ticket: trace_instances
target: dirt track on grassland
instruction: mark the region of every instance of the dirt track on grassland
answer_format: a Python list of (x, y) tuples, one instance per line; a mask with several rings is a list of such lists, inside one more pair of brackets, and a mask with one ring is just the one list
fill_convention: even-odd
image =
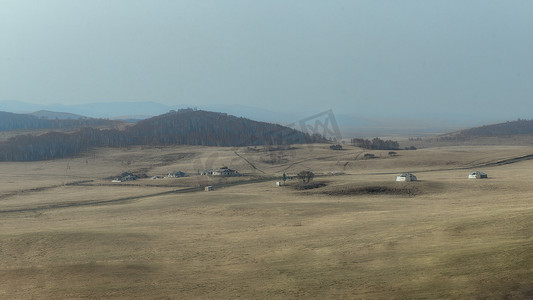
[[(168, 191), (145, 195), (125, 197), (115, 199), (107, 200), (88, 201), (80, 202), (63, 203), (50, 205), (46, 205), (34, 207), (6, 210), (0, 210), (0, 214), (11, 213), (28, 212), (72, 207), (100, 205), (113, 204), (123, 202), (166, 195), (173, 194), (178, 194), (202, 191), (205, 187), (195, 187), (191, 188), (188, 188), (176, 190)], [(213, 185), (214, 189), (240, 185), (249, 184), (269, 181), (273, 178), (264, 178), (250, 181), (243, 181), (218, 185)], [(52, 186), (37, 189), (33, 189), (30, 191), (37, 191), (54, 188), (60, 186)], [(70, 185), (77, 185), (75, 184), (67, 184)]]

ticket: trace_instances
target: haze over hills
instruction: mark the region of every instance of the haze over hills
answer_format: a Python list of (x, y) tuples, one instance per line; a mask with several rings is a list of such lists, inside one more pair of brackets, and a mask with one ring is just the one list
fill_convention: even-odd
[[(217, 104), (197, 106), (193, 104), (167, 105), (155, 102), (105, 102), (70, 105), (60, 104), (42, 105), (16, 101), (0, 101), (0, 111), (5, 111), (19, 113), (32, 113), (42, 110), (70, 113), (95, 118), (101, 118), (116, 119), (134, 122), (166, 113), (172, 110), (184, 109), (189, 107), (209, 111), (215, 111), (260, 121), (276, 123), (301, 129), (298, 125), (300, 121), (324, 111), (317, 110), (312, 106), (304, 106), (298, 111), (290, 110), (283, 107), (276, 107), (269, 110), (249, 106)], [(379, 111), (372, 115), (364, 114), (358, 111), (333, 111), (343, 137), (365, 137), (402, 135), (413, 136), (440, 134), (489, 123), (502, 122), (506, 120), (485, 120), (464, 115), (458, 114), (449, 115), (436, 112), (432, 115), (412, 115), (401, 118), (385, 115), (380, 115)]]
[[(119, 122), (102, 119), (81, 118), (77, 119), (47, 119), (29, 115), (0, 112), (0, 131), (21, 130), (37, 130), (48, 129), (53, 131), (35, 136), (25, 135), (12, 137), (0, 144), (0, 161), (12, 160), (19, 161), (51, 159), (76, 155), (93, 147), (123, 147), (133, 145), (185, 145), (230, 146), (297, 144), (305, 143), (326, 142), (327, 135), (319, 136), (317, 131), (306, 131), (305, 124), (302, 131), (273, 123), (255, 121), (222, 113), (191, 109), (181, 109), (140, 121), (121, 130), (117, 129)], [(533, 120), (518, 120), (509, 122), (472, 128), (429, 138), (441, 142), (459, 142), (482, 137), (503, 137), (507, 138), (517, 135), (525, 135), (533, 137)], [(312, 128), (314, 121), (326, 126), (336, 126), (336, 119), (332, 112), (312, 116), (309, 122)], [(81, 128), (69, 133), (52, 132), (57, 129), (72, 129)], [(303, 124), (291, 124), (296, 128)], [(54, 112), (44, 112), (53, 116)], [(68, 113), (65, 117), (74, 117)]]
[(43, 110), (49, 111), (71, 113), (93, 118), (106, 118), (113, 119), (120, 116), (128, 117), (131, 116), (144, 116), (145, 119), (153, 116), (162, 114), (170, 110), (177, 109), (177, 107), (169, 106), (153, 102), (115, 102), (97, 103), (75, 104), (54, 104), (46, 105), (17, 101), (0, 101), (0, 111), (4, 111), (28, 114)]

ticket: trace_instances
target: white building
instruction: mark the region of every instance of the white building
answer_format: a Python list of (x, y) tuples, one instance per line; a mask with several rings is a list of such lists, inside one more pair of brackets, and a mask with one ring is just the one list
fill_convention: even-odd
[(468, 178), (473, 179), (477, 179), (488, 178), (487, 174), (479, 171), (475, 171), (477, 172), (474, 172), (470, 174), (469, 174)]
[(401, 174), (396, 177), (396, 181), (408, 182), (413, 181), (417, 181), (417, 177), (415, 175), (408, 173), (405, 173)]

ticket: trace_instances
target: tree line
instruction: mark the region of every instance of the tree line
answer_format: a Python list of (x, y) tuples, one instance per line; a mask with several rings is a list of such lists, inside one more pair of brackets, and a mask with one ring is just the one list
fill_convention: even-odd
[(389, 140), (383, 140), (379, 138), (375, 138), (371, 140), (358, 138), (353, 138), (351, 139), (351, 143), (352, 145), (366, 149), (377, 150), (399, 150), (400, 146), (398, 142), (397, 141)]

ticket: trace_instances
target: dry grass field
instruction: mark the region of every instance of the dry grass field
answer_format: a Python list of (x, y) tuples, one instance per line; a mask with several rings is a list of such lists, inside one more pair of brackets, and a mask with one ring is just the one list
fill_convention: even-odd
[[(533, 146), (456, 146), (397, 152), (398, 156), (389, 156), (388, 151), (370, 151), (349, 147), (341, 151), (330, 150), (327, 145), (307, 145), (288, 150), (267, 152), (260, 149), (180, 146), (161, 148), (101, 149), (80, 158), (41, 162), (0, 164), (0, 299), (386, 299), (532, 299), (533, 293), (533, 159), (504, 164), (497, 163), (508, 159), (533, 154)], [(283, 172), (293, 175), (302, 170), (310, 170), (319, 175), (313, 180), (324, 182), (326, 186), (309, 190), (295, 190), (293, 180), (278, 188), (275, 183)], [(190, 174), (225, 165), (247, 176), (233, 178), (210, 178), (203, 176), (155, 179), (149, 177), (180, 170)], [(149, 178), (123, 183), (111, 183), (111, 179), (126, 171), (146, 174)], [(395, 174), (407, 171), (417, 174), (420, 182), (394, 183)], [(489, 174), (489, 179), (468, 180), (468, 173), (479, 169)], [(215, 191), (182, 191), (206, 185), (216, 185)], [(260, 178), (266, 181), (222, 187), (228, 184)], [(363, 159), (363, 153), (373, 153), (377, 159)], [(345, 174), (332, 176), (332, 172)]]

